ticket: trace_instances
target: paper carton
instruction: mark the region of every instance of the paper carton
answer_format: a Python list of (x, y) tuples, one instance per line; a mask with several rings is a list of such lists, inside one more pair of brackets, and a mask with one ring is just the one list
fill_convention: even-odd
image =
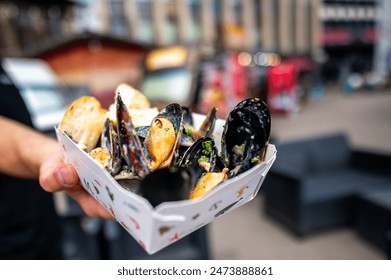
[[(276, 150), (274, 145), (269, 144), (264, 162), (237, 176), (222, 183), (201, 199), (170, 202), (165, 202), (153, 208), (147, 200), (122, 188), (109, 173), (96, 163), (87, 153), (82, 150), (65, 134), (57, 129), (57, 137), (63, 148), (65, 158), (73, 164), (80, 178), (81, 185), (113, 215), (126, 231), (134, 237), (147, 253), (153, 254), (212, 221), (222, 215), (237, 208), (253, 199), (259, 190), (265, 177), (276, 157)], [(217, 120), (214, 136), (219, 149), (224, 120)], [(194, 114), (195, 127), (203, 121), (204, 115)]]

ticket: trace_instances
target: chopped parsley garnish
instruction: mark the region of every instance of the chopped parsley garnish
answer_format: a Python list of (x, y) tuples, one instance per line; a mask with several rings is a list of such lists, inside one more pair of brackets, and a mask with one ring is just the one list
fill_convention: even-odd
[(178, 168), (176, 167), (169, 167), (169, 172), (172, 173), (176, 173), (178, 170)]
[(256, 156), (257, 157), (253, 157), (251, 160), (251, 163), (255, 163), (258, 162), (259, 158)]
[(192, 138), (193, 136), (191, 129), (187, 128), (185, 128), (185, 134), (188, 136)]
[(202, 142), (202, 153), (204, 154), (208, 154), (210, 153), (212, 148), (212, 144), (211, 141), (204, 141), (206, 142)]
[(209, 159), (204, 155), (203, 155), (198, 159), (198, 163), (205, 162), (209, 162)]

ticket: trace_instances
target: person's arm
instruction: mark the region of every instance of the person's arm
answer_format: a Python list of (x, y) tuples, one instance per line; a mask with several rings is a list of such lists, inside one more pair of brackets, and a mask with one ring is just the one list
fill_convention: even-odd
[(42, 163), (48, 156), (59, 149), (57, 142), (55, 140), (45, 136), (24, 125), (12, 120), (0, 116), (0, 125), (1, 129), (0, 136), (0, 172), (16, 177), (29, 178), (38, 178), (39, 174), (39, 170)]
[(16, 177), (34, 179), (39, 179), (40, 184), (45, 191), (52, 192), (65, 191), (74, 199), (78, 202), (86, 214), (90, 216), (97, 216), (110, 219), (113, 219), (101, 205), (80, 186), (78, 176), (75, 170), (71, 164), (64, 162), (59, 143), (53, 139), (38, 132), (24, 125), (9, 119), (0, 116), (0, 127), (2, 130), (0, 133), (0, 173)]

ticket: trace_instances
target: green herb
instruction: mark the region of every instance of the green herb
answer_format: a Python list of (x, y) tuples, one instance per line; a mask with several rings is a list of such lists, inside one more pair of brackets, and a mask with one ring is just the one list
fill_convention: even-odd
[(164, 128), (164, 129), (167, 133), (170, 129), (171, 128)]
[(208, 154), (210, 153), (212, 148), (212, 144), (211, 141), (204, 141), (206, 142), (202, 142), (202, 153), (204, 154)]
[(193, 136), (191, 129), (187, 128), (185, 128), (185, 134), (192, 138)]
[(203, 155), (198, 159), (198, 163), (205, 162), (209, 162), (209, 159), (204, 155)]
[(251, 159), (251, 163), (255, 163), (258, 162), (259, 158), (257, 156)]
[(239, 146), (239, 149), (243, 152), (245, 149), (245, 145), (243, 144)]
[(170, 167), (169, 170), (170, 173), (176, 173), (178, 170), (178, 168), (176, 167)]

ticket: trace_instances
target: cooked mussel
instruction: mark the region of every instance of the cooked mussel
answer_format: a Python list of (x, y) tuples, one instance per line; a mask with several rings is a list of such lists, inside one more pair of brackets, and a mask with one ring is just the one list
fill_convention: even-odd
[(149, 125), (136, 128), (127, 108), (123, 102), (120, 93), (116, 93), (116, 126), (108, 118), (104, 123), (100, 145), (89, 154), (111, 173), (121, 186), (127, 190), (145, 197), (154, 207), (163, 202), (197, 198), (202, 197), (222, 182), (249, 169), (257, 163), (263, 160), (270, 136), (271, 122), (270, 113), (265, 103), (259, 99), (255, 98), (246, 99), (239, 103), (228, 115), (221, 137), (221, 153), (219, 154), (214, 140), (212, 136), (217, 118), (217, 108), (213, 108), (206, 117), (198, 130), (194, 130), (191, 110), (174, 103), (168, 105), (155, 116)]
[(114, 129), (112, 121), (108, 118), (107, 118), (104, 124), (104, 125), (101, 136), (101, 147), (107, 148), (111, 156), (110, 160), (107, 164), (106, 169), (113, 175), (115, 175), (120, 171), (121, 167), (121, 162), (122, 162), (120, 146), (118, 135), (115, 129)]
[(199, 129), (199, 133), (204, 137), (211, 137), (214, 131), (215, 125), (217, 118), (217, 113), (218, 111), (216, 107), (213, 107), (206, 116), (204, 120)]
[(229, 169), (229, 177), (232, 177), (241, 173), (251, 168), (256, 163), (263, 160), (270, 133), (270, 124), (271, 122), (269, 110), (262, 100), (256, 98), (252, 98), (240, 102), (229, 115), (225, 124), (222, 136), (222, 157), (225, 164)]
[(178, 166), (191, 168), (194, 173), (194, 180), (196, 185), (198, 181), (205, 173), (214, 171), (218, 155), (218, 151), (216, 147), (213, 139), (209, 137), (204, 137), (199, 139), (190, 147), (186, 151), (178, 162)]
[(224, 168), (221, 172), (209, 172), (205, 174), (200, 178), (191, 192), (189, 199), (195, 199), (203, 197), (218, 185), (224, 181), (228, 178), (227, 171), (228, 173), (228, 168)]
[(122, 103), (121, 95), (117, 93), (116, 97), (117, 117), (117, 122), (119, 138), (119, 142), (121, 147), (122, 156), (127, 164), (137, 176), (141, 177), (145, 177), (150, 171), (148, 167), (148, 163), (146, 158), (143, 153), (141, 143), (131, 119), (127, 108), (123, 102)]
[(174, 103), (167, 106), (153, 119), (148, 132), (144, 141), (144, 150), (147, 157), (150, 170), (154, 170), (161, 168), (169, 167), (173, 159), (179, 144), (180, 136), (179, 132), (182, 126), (182, 109), (180, 105)]
[(186, 106), (186, 111), (184, 111), (184, 119), (183, 123), (182, 138), (186, 139), (186, 142), (182, 141), (184, 145), (189, 143), (193, 143), (202, 137), (211, 137), (214, 131), (216, 119), (217, 119), (217, 111), (218, 111), (216, 107), (212, 108), (209, 112), (205, 117), (202, 123), (198, 129), (195, 128), (191, 113), (189, 109)]
[(239, 103), (237, 105), (235, 108), (240, 108), (251, 111), (252, 112), (256, 114), (257, 114), (260, 124), (265, 135), (265, 139), (269, 140), (271, 131), (271, 117), (270, 112), (266, 104), (261, 100), (257, 98), (248, 98), (250, 99), (245, 99)]

